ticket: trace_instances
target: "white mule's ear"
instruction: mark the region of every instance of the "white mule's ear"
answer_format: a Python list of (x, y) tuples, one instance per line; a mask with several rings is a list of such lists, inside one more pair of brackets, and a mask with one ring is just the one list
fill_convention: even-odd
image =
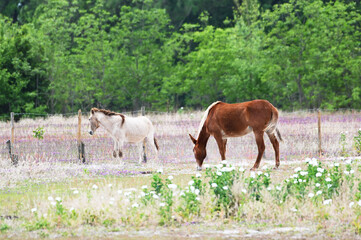
[(197, 141), (190, 133), (189, 135), (193, 143), (196, 144), (197, 142)]

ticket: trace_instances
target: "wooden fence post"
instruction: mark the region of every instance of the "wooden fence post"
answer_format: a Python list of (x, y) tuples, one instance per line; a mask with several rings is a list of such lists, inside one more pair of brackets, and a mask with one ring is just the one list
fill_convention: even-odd
[(16, 166), (18, 163), (18, 156), (14, 154), (13, 155), (12, 146), (14, 146), (15, 139), (15, 135), (14, 131), (15, 127), (14, 120), (14, 112), (12, 112), (10, 113), (11, 125), (11, 134), (10, 141), (9, 139), (6, 143), (8, 148), (10, 158), (12, 162), (12, 164)]
[(318, 145), (319, 157), (323, 156), (322, 155), (322, 146), (321, 142), (322, 144), (321, 138), (322, 140), (321, 129), (321, 112), (319, 108), (318, 111)]
[(15, 128), (14, 123), (14, 112), (11, 112), (10, 116), (11, 118), (11, 137), (10, 142), (11, 140), (11, 145), (14, 145), (15, 138), (14, 133), (14, 126)]
[(78, 159), (85, 163), (85, 146), (83, 142), (81, 140), (81, 117), (82, 117), (81, 113), (81, 109), (79, 109), (78, 112), (78, 127), (77, 136), (78, 154)]
[[(146, 142), (144, 138), (143, 143), (143, 163), (146, 163), (147, 162), (146, 151)], [(142, 106), (141, 109), (141, 115), (144, 116), (145, 116), (145, 106)]]

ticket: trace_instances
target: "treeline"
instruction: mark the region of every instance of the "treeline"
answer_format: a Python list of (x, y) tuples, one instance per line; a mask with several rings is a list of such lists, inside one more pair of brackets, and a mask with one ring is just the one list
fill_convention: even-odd
[[(249, 0), (239, 1), (208, 1), (189, 1), (192, 6), (190, 11), (186, 1), (157, 1), (147, 0), (117, 1), (91, 0), (87, 1), (65, 0), (38, 0), (19, 3), (15, 9), (5, 6), (0, 17), (0, 115), (6, 115), (10, 112), (64, 113), (75, 112), (80, 108), (85, 110), (95, 106), (119, 111), (139, 109), (142, 105), (155, 110), (175, 110), (181, 107), (198, 108), (207, 106), (214, 101), (239, 102), (258, 98), (267, 99), (280, 109), (321, 108), (333, 109), (342, 108), (361, 108), (361, 20), (360, 7), (353, 1), (292, 0), (286, 3)], [(231, 15), (227, 11), (212, 13), (210, 6), (228, 2)], [(195, 3), (203, 3), (205, 11), (194, 7)], [(183, 8), (183, 12), (172, 13), (175, 7)], [(179, 4), (172, 8), (170, 2)]]

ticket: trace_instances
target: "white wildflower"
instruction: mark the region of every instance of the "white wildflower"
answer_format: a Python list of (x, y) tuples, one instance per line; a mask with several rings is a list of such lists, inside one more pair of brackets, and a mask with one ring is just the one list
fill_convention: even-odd
[(244, 172), (246, 170), (242, 167), (240, 167), (239, 170), (240, 172)]
[(159, 196), (156, 194), (154, 194), (153, 197), (155, 199), (159, 199)]
[(298, 168), (294, 169), (294, 172), (298, 172), (302, 170), (301, 167), (296, 167)]
[(48, 199), (50, 201), (54, 201), (54, 198), (51, 196), (49, 196)]
[(335, 168), (336, 167), (339, 167), (339, 163), (334, 163)]
[(228, 190), (228, 186), (223, 186), (224, 191), (225, 190)]
[(361, 205), (361, 201), (360, 199), (357, 203), (360, 207)]
[(315, 185), (316, 187), (320, 187), (322, 185), (320, 183), (316, 183)]
[(322, 168), (317, 168), (317, 170), (318, 172), (323, 173), (324, 171), (324, 169)]
[(219, 176), (223, 175), (222, 174), (222, 172), (218, 171), (215, 173)]
[(31, 212), (36, 212), (37, 210), (37, 208), (33, 208), (32, 207)]
[(212, 167), (208, 164), (204, 164), (204, 166), (203, 164), (204, 168), (207, 168), (205, 169)]
[(195, 191), (195, 187), (194, 186), (190, 186), (190, 191), (193, 192)]
[(157, 173), (163, 173), (163, 169), (159, 169), (158, 168)]
[(56, 202), (54, 201), (53, 200), (50, 204), (54, 206), (56, 205)]
[(269, 173), (268, 174), (267, 172), (263, 174), (267, 177), (269, 177)]
[(350, 174), (353, 174), (355, 172), (352, 168), (350, 171)]
[(332, 184), (328, 184), (327, 186), (328, 188), (332, 187)]
[(257, 171), (257, 175), (262, 175), (264, 173), (261, 171)]
[(245, 189), (240, 190), (245, 194), (247, 193), (247, 190)]
[(256, 177), (255, 172), (252, 171), (250, 174), (251, 179), (252, 178), (255, 178)]
[(177, 185), (175, 184), (170, 184), (169, 183), (168, 188), (172, 189), (176, 189), (177, 187)]
[(98, 189), (98, 186), (94, 184), (92, 187), (94, 190)]
[(140, 188), (145, 189), (149, 188), (148, 187), (147, 185), (144, 185)]
[(217, 183), (212, 183), (211, 186), (212, 188), (216, 188), (218, 186)]
[(138, 208), (139, 206), (139, 204), (138, 203), (134, 203), (132, 206), (132, 208)]
[(309, 193), (308, 196), (310, 198), (314, 197), (314, 193)]
[(194, 184), (194, 181), (192, 180), (188, 182), (189, 187), (190, 186)]
[(197, 195), (199, 195), (200, 191), (199, 189), (195, 189), (194, 193)]
[(173, 180), (174, 177), (170, 175), (169, 177), (168, 175), (168, 180)]
[(196, 200), (199, 201), (200, 201), (200, 197), (196, 197)]
[(281, 191), (282, 189), (282, 187), (280, 186), (276, 186), (276, 190)]
[(73, 193), (74, 194), (78, 194), (80, 192), (78, 190), (74, 190)]
[(112, 184), (108, 184), (108, 187), (111, 188), (112, 188)]
[(331, 182), (332, 180), (332, 179), (328, 177), (328, 178), (325, 179), (326, 182)]
[(321, 177), (322, 175), (322, 173), (318, 172), (316, 173), (316, 177)]
[(323, 203), (324, 205), (328, 205), (331, 204), (332, 200), (333, 199), (326, 199), (328, 200), (324, 200)]
[(322, 191), (320, 190), (316, 192), (316, 195), (318, 195), (322, 194)]
[(228, 162), (226, 160), (222, 160), (221, 163), (221, 164), (226, 165)]
[(297, 212), (298, 210), (295, 208), (294, 208), (289, 209), (293, 212)]
[(60, 197), (56, 197), (55, 200), (59, 202), (61, 201), (61, 198)]
[(305, 176), (309, 173), (306, 171), (301, 171), (300, 174), (301, 176)]
[(345, 175), (349, 175), (350, 173), (350, 172), (346, 170), (344, 171)]
[(352, 207), (354, 204), (354, 202), (350, 202), (349, 204), (349, 208), (353, 208)]
[(163, 202), (159, 203), (159, 205), (160, 207), (164, 207), (166, 204)]
[(197, 173), (196, 176), (197, 178), (201, 178), (202, 175), (199, 173)]

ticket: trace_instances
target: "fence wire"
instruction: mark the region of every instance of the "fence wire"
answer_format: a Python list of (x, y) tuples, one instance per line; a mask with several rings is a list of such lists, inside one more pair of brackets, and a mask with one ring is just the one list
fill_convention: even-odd
[[(15, 124), (15, 141), (13, 147), (13, 154), (19, 155), (19, 161), (54, 162), (80, 162), (78, 155), (77, 140), (78, 118), (77, 113), (73, 113), (58, 115), (51, 115), (33, 114), (32, 118), (28, 118), (29, 114), (14, 113), (21, 118)], [(156, 131), (156, 137), (160, 146), (158, 161), (165, 163), (177, 163), (194, 162), (193, 150), (193, 144), (190, 140), (188, 134), (197, 135), (197, 131), (203, 112), (167, 113), (146, 111), (146, 115), (154, 124)], [(318, 142), (317, 111), (299, 111), (290, 113), (281, 112), (278, 127), (284, 140), (280, 144), (281, 160), (303, 159), (307, 157), (318, 157)], [(344, 111), (334, 112), (322, 111), (321, 118), (322, 150), (325, 157), (353, 156), (357, 155), (354, 145), (354, 139), (361, 127), (361, 112), (349, 109)], [(101, 126), (92, 137), (88, 133), (89, 127), (88, 112), (82, 114), (81, 137), (85, 145), (85, 161), (92, 163), (97, 162), (120, 161), (112, 157), (113, 147), (113, 141)], [(257, 147), (253, 133), (239, 138), (228, 139), (226, 158), (231, 159), (255, 159), (257, 155)], [(11, 138), (10, 122), (0, 121), (0, 138), (1, 142), (0, 153), (1, 161), (10, 161), (8, 150), (5, 142)], [(131, 144), (125, 144), (123, 148), (123, 162), (137, 162), (139, 157), (138, 148)], [(207, 148), (207, 162), (218, 162), (220, 158), (216, 141), (211, 136)], [(271, 143), (265, 134), (266, 154), (266, 159), (274, 159), (274, 153)], [(149, 161), (155, 161), (155, 154), (147, 143), (147, 153)], [(43, 139), (36, 138), (34, 133), (40, 126), (44, 131)], [(142, 111), (124, 113), (128, 115), (140, 115)]]

